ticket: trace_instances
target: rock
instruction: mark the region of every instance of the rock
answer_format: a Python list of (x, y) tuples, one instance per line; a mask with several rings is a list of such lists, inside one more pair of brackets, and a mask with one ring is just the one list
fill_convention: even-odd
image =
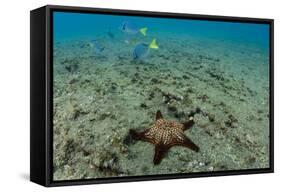
[(181, 77), (186, 80), (190, 79), (188, 76), (184, 75)]
[(148, 107), (145, 103), (141, 103), (140, 106), (142, 108), (147, 108)]
[(160, 80), (156, 78), (152, 78), (151, 81), (151, 83), (157, 84), (162, 82)]
[(224, 81), (225, 80), (224, 75), (225, 74), (220, 73), (222, 72), (217, 71), (214, 69), (208, 69), (207, 71), (206, 69), (206, 74), (207, 72), (210, 76), (210, 77), (215, 79), (219, 81)]
[(254, 157), (248, 157), (246, 160), (248, 164), (254, 164), (256, 162), (256, 158)]
[(148, 97), (148, 100), (152, 100), (155, 96), (154, 92), (153, 91), (151, 92), (150, 93)]
[(190, 87), (185, 91), (188, 93), (194, 93), (194, 92), (193, 88), (190, 88)]
[(172, 100), (181, 101), (183, 100), (183, 96), (177, 95), (175, 95), (171, 93), (162, 91), (163, 99), (164, 103), (168, 103)]
[(66, 59), (63, 61), (62, 62), (62, 63), (67, 71), (71, 73), (73, 73), (77, 71), (79, 67), (79, 62), (77, 58), (72, 58), (74, 59)]
[(170, 98), (165, 96), (164, 95), (162, 100), (164, 101), (162, 102), (166, 104), (170, 102)]
[(228, 117), (231, 121), (232, 122), (238, 122), (238, 121), (234, 116), (230, 114)]
[(227, 127), (229, 127), (233, 128), (237, 127), (237, 123), (238, 121), (234, 116), (230, 114), (229, 116), (228, 114), (228, 119), (224, 122)]
[(121, 138), (118, 136), (113, 136), (110, 140), (110, 145), (113, 147), (120, 147), (121, 143)]
[(79, 108), (75, 108), (72, 114), (72, 117), (74, 120), (78, 118), (81, 113), (80, 109)]
[(201, 162), (199, 162), (199, 166), (202, 166), (200, 167), (205, 166), (205, 163)]
[(214, 114), (210, 114), (209, 112), (208, 117), (208, 118), (210, 122), (214, 122), (215, 120), (215, 115)]
[(192, 110), (188, 112), (188, 116), (191, 117), (192, 117), (196, 114), (195, 110)]
[(65, 68), (68, 72), (73, 73), (77, 71), (78, 69), (78, 65), (69, 65), (65, 66)]
[(245, 118), (249, 121), (251, 121), (255, 119), (255, 116), (251, 114), (249, 115)]
[(214, 171), (214, 167), (210, 167), (209, 166), (208, 171)]
[(146, 173), (148, 169), (148, 167), (147, 166), (143, 166), (141, 169), (143, 173)]
[(74, 141), (74, 139), (69, 139), (71, 138), (66, 137), (64, 142), (63, 143), (64, 159), (65, 162), (67, 163), (70, 158), (71, 160), (71, 157), (75, 154), (76, 150), (76, 148), (77, 144)]
[(188, 114), (189, 117), (194, 117), (195, 113), (196, 114), (202, 113), (202, 111), (200, 107), (196, 107), (195, 109), (189, 111)]
[(79, 81), (77, 78), (73, 78), (69, 80), (69, 84), (73, 84)]
[(134, 76), (131, 80), (132, 83), (136, 83), (137, 81), (137, 80)]
[(168, 105), (168, 110), (171, 112), (177, 112), (177, 107), (174, 105)]
[(114, 91), (117, 89), (118, 85), (116, 83), (112, 83), (111, 86), (111, 90)]
[(104, 161), (103, 163), (103, 167), (106, 168), (112, 168), (115, 160), (114, 158), (111, 159), (107, 161)]
[(209, 98), (206, 94), (196, 97), (201, 100), (203, 101), (201, 102), (206, 102)]
[(230, 121), (229, 119), (224, 122), (227, 127), (231, 127), (232, 125), (231, 119)]
[(200, 107), (196, 107), (195, 110), (196, 114), (197, 113), (203, 112), (202, 111)]
[(129, 151), (128, 147), (127, 147), (123, 145), (121, 145), (120, 148), (120, 152), (123, 154), (127, 154)]
[(89, 113), (87, 111), (83, 111), (78, 105), (76, 100), (74, 99), (70, 99), (67, 104), (66, 107), (66, 108), (69, 113), (69, 118), (75, 120), (81, 115)]
[(107, 150), (102, 148), (99, 148), (95, 150), (95, 153), (92, 160), (92, 165), (97, 168), (101, 171), (106, 171), (106, 172), (110, 171), (114, 172), (114, 170), (116, 167), (117, 158), (116, 155), (111, 152)]
[(99, 120), (103, 120), (109, 117), (111, 117), (111, 113), (110, 112), (106, 112), (106, 113), (101, 114)]
[(140, 78), (139, 73), (137, 72), (134, 74), (135, 78), (138, 78), (136, 79)]
[(184, 111), (179, 111), (174, 114), (176, 118), (180, 119), (185, 117), (185, 115)]

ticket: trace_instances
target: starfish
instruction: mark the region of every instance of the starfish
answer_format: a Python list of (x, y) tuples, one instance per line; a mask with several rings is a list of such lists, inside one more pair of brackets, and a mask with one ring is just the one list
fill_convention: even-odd
[(196, 152), (199, 152), (199, 147), (194, 144), (184, 133), (184, 131), (192, 127), (194, 123), (193, 116), (186, 122), (182, 124), (174, 121), (164, 119), (159, 109), (156, 113), (156, 120), (153, 125), (149, 128), (141, 132), (137, 132), (131, 129), (129, 132), (133, 139), (137, 140), (141, 140), (155, 145), (155, 152), (153, 161), (155, 165), (159, 164), (168, 150), (174, 146), (181, 146), (186, 147)]

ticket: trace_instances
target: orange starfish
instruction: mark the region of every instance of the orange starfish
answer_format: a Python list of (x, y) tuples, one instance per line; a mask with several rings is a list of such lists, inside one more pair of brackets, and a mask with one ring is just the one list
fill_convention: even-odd
[(131, 135), (133, 139), (140, 140), (151, 143), (151, 144), (155, 145), (154, 163), (155, 165), (160, 163), (165, 154), (171, 147), (176, 146), (181, 146), (189, 148), (194, 151), (197, 152), (199, 151), (199, 147), (195, 145), (192, 141), (185, 136), (184, 131), (192, 127), (194, 123), (192, 116), (187, 122), (186, 122), (182, 124), (177, 122), (163, 119), (163, 117), (160, 111), (157, 111), (156, 116), (156, 120), (155, 122), (150, 128), (145, 130), (141, 132), (137, 132), (134, 130), (130, 130), (130, 135)]

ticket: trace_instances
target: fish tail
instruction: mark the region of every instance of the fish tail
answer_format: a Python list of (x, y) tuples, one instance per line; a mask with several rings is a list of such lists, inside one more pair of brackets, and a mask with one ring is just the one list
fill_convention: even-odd
[(146, 27), (144, 27), (139, 30), (142, 35), (145, 36), (146, 36), (146, 33), (148, 28)]
[(159, 47), (157, 44), (155, 37), (149, 45), (149, 48), (154, 49), (158, 49)]

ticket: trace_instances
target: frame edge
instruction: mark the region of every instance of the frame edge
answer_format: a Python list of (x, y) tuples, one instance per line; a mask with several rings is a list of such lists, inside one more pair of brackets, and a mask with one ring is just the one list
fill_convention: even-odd
[[(72, 10), (90, 12), (105, 13), (109, 14), (113, 13), (134, 15), (136, 16), (140, 15), (153, 17), (161, 15), (166, 17), (177, 18), (175, 17), (184, 18), (191, 17), (191, 19), (205, 19), (210, 16), (211, 20), (245, 22), (253, 22), (270, 24), (270, 73), (270, 90), (271, 94), (270, 99), (271, 99), (270, 106), (271, 117), (270, 122), (271, 123), (270, 130), (271, 137), (270, 142), (270, 164), (269, 168), (253, 170), (228, 171), (204, 173), (195, 173), (181, 176), (179, 175), (161, 175), (143, 176), (139, 177), (137, 176), (114, 178), (103, 178), (100, 180), (90, 179), (92, 180), (85, 180), (53, 181), (52, 178), (50, 168), (52, 164), (50, 156), (51, 146), (52, 144), (50, 139), (51, 135), (51, 122), (46, 122), (45, 136), (46, 140), (44, 144), (46, 151), (45, 161), (44, 167), (46, 168), (45, 173), (45, 183), (43, 185), (48, 187), (63, 186), (87, 184), (113, 183), (126, 182), (146, 181), (151, 180), (176, 179), (180, 179), (204, 177), (223, 176), (242, 175), (268, 173), (274, 173), (274, 160), (273, 151), (274, 147), (273, 132), (274, 121), (273, 112), (273, 73), (274, 53), (273, 36), (274, 20), (272, 19), (249, 18), (243, 17), (220, 16), (208, 15), (201, 15), (180, 13), (160, 12), (141, 11), (133, 10), (110, 9), (81, 7), (64, 6), (50, 5), (44, 6), (46, 19), (45, 28), (46, 33), (45, 36), (46, 44), (44, 48), (45, 50), (45, 64), (47, 63), (45, 75), (46, 85), (47, 95), (51, 94), (52, 85), (51, 84), (51, 60), (49, 56), (52, 44), (51, 42), (51, 31), (50, 29), (51, 25), (50, 20), (51, 11), (58, 9), (67, 11)], [(43, 103), (47, 102), (45, 110), (47, 112), (46, 117), (46, 121), (50, 121), (50, 112), (51, 108), (47, 97)]]

